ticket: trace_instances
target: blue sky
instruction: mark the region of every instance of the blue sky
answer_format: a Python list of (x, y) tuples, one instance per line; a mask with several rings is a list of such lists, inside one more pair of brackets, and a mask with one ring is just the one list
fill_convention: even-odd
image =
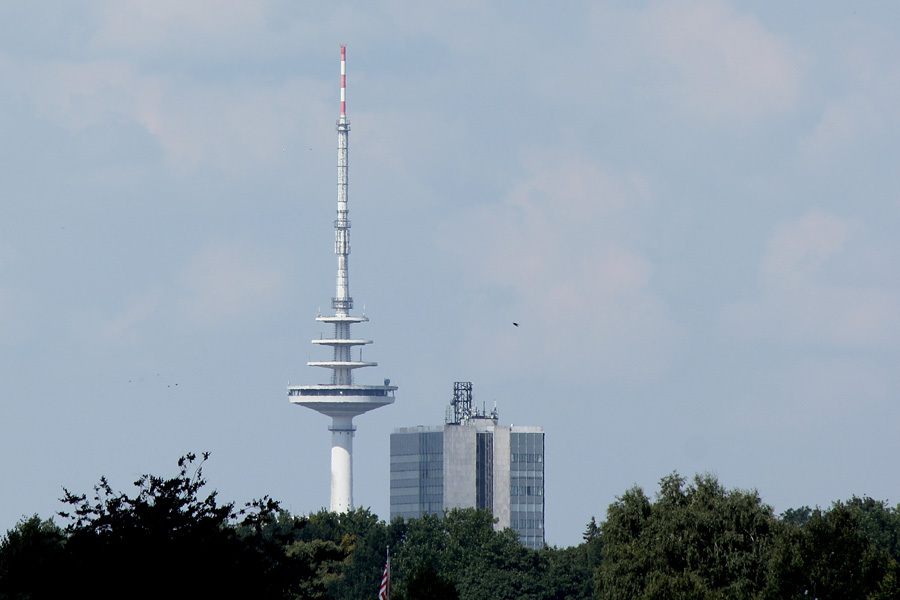
[(394, 427), (441, 423), (455, 381), (473, 381), (476, 402), (498, 406), (503, 424), (542, 425), (547, 433), (547, 540), (555, 545), (577, 544), (587, 522), (634, 483), (650, 491), (669, 472), (714, 472), (727, 487), (755, 488), (776, 511), (864, 494), (900, 503), (900, 374), (900, 169), (900, 7), (896, 3), (687, 1), (546, 3), (454, 2), (123, 1), (57, 2), (0, 4), (0, 531), (32, 512), (50, 516), (63, 489), (87, 492), (103, 473), (122, 490), (144, 472), (173, 473), (178, 455), (209, 450), (208, 478), (224, 499), (242, 502), (268, 493), (298, 514), (329, 504), (329, 419), (288, 403), (287, 383), (323, 383), (327, 374), (304, 363), (325, 353), (308, 342), (325, 330), (313, 320), (334, 294), (333, 232), (340, 43), (347, 44), (350, 135), (351, 295), (371, 320), (354, 333), (376, 341), (365, 353), (380, 366), (358, 374), (358, 382), (399, 384), (397, 404), (356, 418), (354, 500), (388, 517), (388, 435)]

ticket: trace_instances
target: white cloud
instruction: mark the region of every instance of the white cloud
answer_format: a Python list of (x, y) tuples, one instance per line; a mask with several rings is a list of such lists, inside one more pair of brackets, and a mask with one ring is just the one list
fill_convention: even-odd
[(159, 306), (161, 298), (160, 293), (152, 292), (135, 299), (126, 309), (113, 317), (102, 322), (99, 328), (102, 337), (109, 341), (135, 341), (138, 335), (137, 329)]
[(115, 0), (108, 0), (99, 3), (98, 29), (94, 41), (97, 45), (121, 48), (136, 47), (150, 47), (165, 48), (175, 43), (198, 48), (204, 43), (223, 42), (235, 37), (241, 37), (264, 21), (266, 2), (247, 2), (239, 0), (194, 0), (187, 2), (176, 0), (155, 0), (148, 2), (134, 2)]
[(181, 306), (188, 319), (199, 324), (218, 324), (223, 321), (248, 317), (274, 304), (284, 296), (287, 281), (285, 273), (275, 266), (274, 261), (261, 256), (254, 249), (242, 244), (219, 242), (207, 243), (190, 262), (180, 278), (185, 295), (181, 301)]
[(132, 117), (136, 106), (136, 91), (142, 84), (130, 65), (122, 61), (93, 61), (80, 63), (57, 60), (9, 60), (0, 63), (5, 87), (14, 88), (29, 99), (38, 114), (71, 132), (75, 132), (115, 116)]
[(846, 359), (808, 360), (796, 365), (786, 377), (784, 398), (794, 399), (785, 408), (789, 422), (795, 427), (815, 428), (829, 422), (859, 418), (860, 415), (867, 416), (873, 411), (889, 402), (893, 394), (891, 378), (882, 366), (867, 361)]
[(166, 163), (172, 168), (182, 172), (209, 166), (239, 172), (261, 167), (265, 172), (275, 163), (287, 159), (282, 149), (319, 145), (315, 134), (334, 117), (324, 101), (334, 91), (313, 79), (284, 80), (263, 85), (258, 82), (240, 79), (221, 82), (176, 77), (140, 74), (128, 61), (93, 61), (82, 63), (55, 61), (8, 62), (0, 63), (0, 72), (5, 76), (6, 84), (25, 94), (42, 117), (73, 133), (106, 122), (136, 122), (157, 140), (164, 151)]
[(761, 116), (790, 109), (795, 104), (799, 88), (800, 58), (787, 42), (766, 31), (754, 16), (736, 13), (731, 6), (719, 0), (655, 2), (639, 16), (636, 34), (654, 60), (669, 66), (671, 78), (668, 90), (676, 101), (684, 107), (703, 116), (718, 120), (752, 121)]
[(818, 436), (823, 432), (834, 428), (843, 429), (854, 423), (864, 428), (874, 415), (886, 413), (896, 395), (897, 379), (893, 369), (882, 360), (874, 360), (869, 356), (856, 356), (845, 354), (826, 356), (814, 353), (787, 358), (776, 367), (765, 370), (765, 375), (735, 394), (740, 399), (735, 404), (734, 423), (740, 423), (743, 429), (770, 435), (775, 432), (780, 436), (786, 433)]
[(122, 299), (122, 308), (117, 311), (105, 310), (93, 307), (89, 309), (62, 314), (68, 319), (68, 326), (71, 333), (87, 347), (95, 347), (110, 346), (116, 348), (138, 344), (145, 340), (148, 333), (152, 334), (152, 323), (164, 309), (165, 296), (160, 289), (154, 289)]
[[(262, 87), (250, 81), (231, 82), (221, 85), (198, 82), (177, 82), (169, 80), (147, 88), (140, 99), (139, 110), (135, 116), (159, 139), (172, 165), (180, 169), (189, 169), (206, 166), (239, 171), (266, 166), (274, 161), (284, 160), (282, 151), (286, 146), (295, 148), (316, 137), (309, 131), (317, 129), (312, 123), (328, 122), (334, 111), (327, 111), (323, 99), (328, 95), (323, 84), (309, 80), (280, 83), (273, 87)], [(293, 143), (299, 137), (301, 142)]]
[[(530, 177), (510, 191), (503, 203), (477, 209), (444, 232), (444, 244), (460, 254), (461, 268), (474, 279), (468, 282), (471, 297), (468, 346), (482, 353), (481, 363), (514, 373), (543, 366), (557, 373), (580, 369), (603, 370), (615, 377), (638, 378), (656, 375), (662, 370), (681, 331), (669, 318), (664, 302), (652, 291), (653, 264), (621, 239), (627, 215), (645, 204), (646, 186), (640, 177), (616, 177), (589, 163), (571, 159), (562, 161), (550, 154), (539, 153), (527, 160)], [(452, 235), (463, 227), (468, 230), (463, 248)], [(489, 289), (487, 299), (478, 295), (478, 289)]]
[(861, 230), (861, 225), (855, 221), (844, 219), (830, 213), (810, 212), (796, 222), (780, 224), (767, 242), (767, 250), (761, 266), (761, 275), (768, 281), (776, 285), (782, 282), (794, 280), (796, 275), (800, 274), (807, 278), (816, 274), (828, 258), (844, 250), (847, 242)]
[(850, 284), (839, 281), (837, 265), (867, 260), (878, 254), (865, 247), (864, 230), (860, 223), (828, 213), (810, 212), (801, 219), (779, 225), (769, 240), (759, 270), (759, 296), (754, 299), (737, 302), (723, 311), (722, 320), (743, 335), (752, 338), (768, 338), (803, 344), (823, 343), (842, 346), (895, 345), (900, 334), (900, 293), (888, 283)]
[[(25, 299), (14, 278), (11, 274), (11, 269), (20, 259), (17, 248), (13, 245), (0, 240), (0, 331), (4, 342), (10, 342), (13, 336), (13, 329), (19, 330), (25, 320), (17, 312)], [(0, 347), (4, 346), (0, 342)]]
[(828, 102), (816, 127), (810, 135), (801, 141), (801, 149), (813, 156), (829, 156), (835, 153), (842, 153), (879, 134), (885, 124), (879, 108), (865, 94), (855, 93), (849, 96), (832, 100)]

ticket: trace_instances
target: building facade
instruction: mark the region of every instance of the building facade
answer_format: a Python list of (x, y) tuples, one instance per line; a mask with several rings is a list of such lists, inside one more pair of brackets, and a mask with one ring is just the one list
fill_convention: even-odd
[(412, 427), (395, 429), (390, 440), (391, 468), (391, 517), (416, 518), (428, 513), (441, 514), (445, 509), (470, 507), (491, 510), (497, 520), (496, 529), (509, 527), (517, 532), (524, 546), (536, 549), (544, 546), (544, 490), (545, 458), (544, 435), (541, 427), (499, 426), (496, 409), (490, 413), (471, 409), (471, 382), (457, 382), (454, 388), (454, 398), (443, 427)]

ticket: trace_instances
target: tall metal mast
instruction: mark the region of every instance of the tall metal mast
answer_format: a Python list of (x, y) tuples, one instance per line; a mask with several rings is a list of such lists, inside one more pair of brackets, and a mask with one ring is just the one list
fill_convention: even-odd
[(350, 224), (348, 217), (348, 145), (350, 126), (346, 116), (346, 45), (341, 45), (341, 86), (340, 99), (341, 107), (340, 116), (337, 122), (338, 142), (338, 195), (337, 218), (334, 223), (336, 240), (335, 245), (335, 252), (337, 256), (337, 286), (336, 297), (332, 299), (332, 306), (337, 314), (347, 315), (352, 306), (352, 299), (349, 295), (348, 266), (348, 259), (350, 252), (349, 232)]
[(313, 409), (332, 418), (331, 489), (331, 511), (345, 512), (353, 509), (352, 486), (352, 440), (355, 429), (351, 420), (357, 415), (394, 402), (394, 391), (398, 388), (386, 380), (381, 386), (354, 385), (353, 380), (353, 369), (376, 366), (378, 363), (352, 359), (352, 347), (370, 344), (372, 340), (352, 339), (350, 330), (351, 324), (369, 321), (365, 316), (351, 316), (353, 301), (349, 294), (348, 258), (350, 254), (348, 196), (348, 142), (350, 126), (346, 116), (346, 46), (341, 44), (341, 111), (337, 122), (338, 142), (338, 192), (337, 217), (334, 222), (337, 263), (336, 295), (332, 300), (333, 316), (317, 316), (317, 321), (334, 325), (333, 338), (312, 340), (314, 344), (332, 346), (332, 361), (310, 361), (308, 365), (332, 369), (331, 383), (306, 386), (292, 386), (288, 388), (289, 399), (293, 403)]

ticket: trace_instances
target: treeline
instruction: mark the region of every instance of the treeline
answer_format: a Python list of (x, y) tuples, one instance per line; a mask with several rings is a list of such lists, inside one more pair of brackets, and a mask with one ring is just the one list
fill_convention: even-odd
[(303, 516), (289, 515), (268, 497), (240, 506), (219, 502), (215, 492), (205, 494), (201, 467), (207, 456), (181, 458), (178, 473), (169, 479), (146, 474), (137, 481), (134, 495), (115, 491), (103, 477), (90, 495), (64, 493), (63, 524), (36, 516), (24, 519), (0, 540), (0, 598), (58, 598), (82, 594), (97, 598), (288, 598), (353, 600), (376, 597), (385, 563), (385, 548), (391, 547), (392, 599), (403, 600), (589, 599), (867, 599), (900, 599), (900, 509), (869, 498), (853, 498), (824, 510), (804, 507), (776, 516), (753, 491), (725, 490), (713, 476), (697, 476), (690, 482), (676, 474), (665, 477), (652, 500), (639, 487), (628, 490), (608, 508), (605, 522), (589, 521), (579, 546), (534, 551), (521, 546), (512, 530), (494, 531), (492, 516), (487, 511), (453, 510), (442, 516), (386, 523), (365, 509), (339, 515), (325, 511)]

